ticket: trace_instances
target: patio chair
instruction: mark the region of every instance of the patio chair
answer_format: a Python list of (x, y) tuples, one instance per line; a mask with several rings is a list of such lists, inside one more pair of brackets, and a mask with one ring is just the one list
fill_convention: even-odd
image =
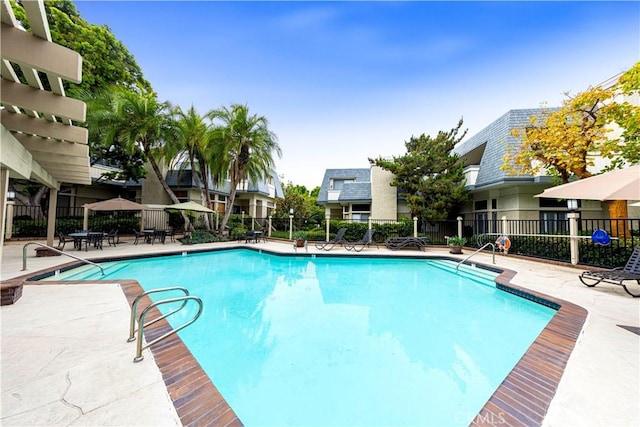
[(256, 243), (258, 242), (257, 237), (257, 236), (254, 230), (248, 230), (244, 236), (245, 243), (253, 242)]
[(89, 232), (87, 236), (86, 247), (85, 245), (85, 250), (88, 250), (89, 245), (93, 245), (95, 247), (94, 248), (102, 250), (103, 248), (103, 244), (104, 234), (101, 232)]
[(138, 231), (134, 230), (135, 236), (134, 245), (137, 245), (140, 239), (145, 240), (146, 236), (142, 231)]
[(346, 243), (346, 240), (344, 239), (344, 235), (347, 229), (345, 228), (340, 228), (333, 239), (331, 239), (326, 242), (319, 242), (315, 244), (316, 248), (328, 251), (332, 249), (337, 244)]
[(73, 242), (75, 245), (75, 239), (69, 236), (67, 236), (60, 232), (57, 232), (58, 238), (59, 239), (58, 246), (55, 248), (61, 251), (63, 250), (66, 243), (69, 242)]
[(580, 274), (579, 278), (582, 283), (589, 287), (593, 287), (602, 282), (610, 283), (615, 285), (622, 286), (627, 293), (633, 297), (640, 297), (640, 292), (634, 293), (629, 290), (624, 282), (627, 281), (635, 281), (640, 287), (640, 244), (634, 248), (634, 249), (625, 266), (603, 271), (586, 271)]
[(346, 242), (344, 245), (347, 250), (354, 250), (357, 252), (363, 251), (364, 247), (374, 244), (378, 247), (378, 246), (373, 240), (373, 236), (376, 230), (372, 229), (368, 229), (363, 237), (360, 241), (356, 242)]
[(156, 230), (154, 229), (153, 233), (150, 237), (149, 235), (150, 243), (154, 244), (156, 240), (157, 240), (163, 244), (165, 244), (166, 236), (166, 231), (164, 230)]
[(109, 246), (117, 246), (118, 240), (118, 229), (112, 229), (107, 235), (107, 241)]

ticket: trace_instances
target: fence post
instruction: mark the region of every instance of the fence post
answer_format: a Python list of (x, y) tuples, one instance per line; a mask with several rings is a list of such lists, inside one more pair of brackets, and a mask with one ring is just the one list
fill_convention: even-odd
[(413, 237), (416, 238), (418, 237), (417, 226), (418, 219), (417, 217), (413, 217)]
[(368, 229), (371, 229), (372, 227), (372, 221), (370, 216), (368, 219)]
[(328, 242), (330, 239), (330, 214), (326, 214), (325, 218), (326, 220), (326, 241)]
[(290, 214), (289, 217), (289, 240), (293, 240), (292, 236), (293, 232), (292, 233), (293, 221), (293, 214)]
[(508, 227), (508, 223), (507, 216), (503, 216), (502, 218), (501, 216), (502, 224), (502, 235), (507, 236), (509, 233)]
[(89, 229), (88, 224), (89, 208), (85, 207), (84, 206), (83, 217), (83, 230), (87, 230)]
[(47, 237), (46, 241), (48, 246), (53, 246), (54, 242), (54, 238), (56, 229), (56, 219), (58, 188), (49, 188), (49, 201), (47, 221)]
[(569, 221), (570, 247), (570, 254), (571, 264), (575, 265), (578, 264), (579, 256), (578, 238), (577, 234), (578, 230), (578, 223), (579, 213), (571, 212), (566, 215)]
[(459, 216), (455, 219), (457, 219), (458, 233), (458, 237), (462, 238), (463, 226), (463, 217)]
[(12, 200), (8, 200), (6, 207), (6, 220), (5, 239), (8, 240), (12, 238), (13, 226), (14, 208), (15, 202)]
[(269, 215), (268, 220), (268, 237), (270, 238), (272, 234), (272, 215)]

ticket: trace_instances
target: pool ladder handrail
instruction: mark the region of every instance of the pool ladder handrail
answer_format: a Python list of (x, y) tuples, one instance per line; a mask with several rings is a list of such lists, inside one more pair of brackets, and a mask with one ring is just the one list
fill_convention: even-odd
[[(203, 305), (201, 299), (197, 297), (189, 295), (189, 291), (183, 287), (170, 287), (168, 288), (161, 288), (148, 291), (141, 294), (136, 297), (132, 305), (130, 328), (130, 335), (126, 342), (136, 341), (135, 332), (136, 332), (135, 325), (136, 317), (139, 325), (137, 338), (136, 355), (133, 361), (136, 362), (143, 360), (142, 351), (176, 333), (193, 323), (198, 319), (203, 310)], [(189, 301), (195, 301), (198, 305), (198, 310), (194, 317), (177, 328), (175, 328), (143, 346), (144, 328), (148, 326), (172, 315), (183, 309)], [(183, 296), (161, 300), (151, 304), (143, 310), (139, 316), (136, 315), (138, 302), (144, 297), (152, 293), (174, 291), (172, 290), (182, 291), (185, 295)], [(148, 313), (154, 308), (164, 304), (174, 303), (181, 302), (180, 306), (166, 314), (153, 319), (146, 323), (145, 320)]]
[(461, 264), (468, 260), (488, 246), (492, 246), (492, 250), (493, 264), (495, 264), (495, 246), (494, 244), (489, 242), (490, 243), (487, 243), (465, 258), (457, 263), (456, 268), (456, 272), (457, 272)]
[(29, 242), (24, 245), (23, 250), (23, 266), (22, 271), (27, 270), (27, 247), (30, 245), (37, 245), (48, 249), (63, 255), (65, 255), (80, 261), (84, 263), (89, 264), (96, 267), (100, 269), (103, 276), (105, 273), (103, 267), (91, 261), (76, 256), (39, 242)]

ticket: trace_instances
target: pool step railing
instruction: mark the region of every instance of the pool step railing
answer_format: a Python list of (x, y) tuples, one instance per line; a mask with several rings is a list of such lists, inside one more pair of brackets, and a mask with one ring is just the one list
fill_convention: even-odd
[(22, 271), (27, 270), (27, 247), (31, 245), (37, 245), (41, 247), (47, 248), (47, 249), (66, 256), (73, 258), (82, 262), (96, 267), (100, 269), (103, 276), (105, 273), (103, 267), (91, 261), (79, 257), (63, 251), (45, 244), (38, 242), (29, 242), (24, 245), (23, 250), (23, 266)]
[(495, 264), (495, 245), (492, 243), (487, 243), (481, 247), (465, 258), (457, 263), (456, 267), (456, 271), (458, 271), (460, 265), (467, 261), (475, 255), (487, 247), (491, 245), (492, 249), (493, 264)]
[[(132, 305), (130, 323), (130, 330), (128, 342), (137, 341), (135, 362), (143, 361), (142, 351), (187, 327), (198, 319), (203, 310), (203, 305), (201, 299), (197, 297), (189, 295), (189, 291), (183, 287), (169, 287), (167, 288), (160, 288), (144, 292), (136, 297)], [(144, 330), (145, 328), (182, 310), (190, 301), (195, 301), (198, 306), (198, 310), (192, 318), (178, 327), (171, 330), (163, 335), (144, 345), (143, 346)], [(142, 298), (153, 293), (170, 292), (173, 291), (178, 291), (185, 294), (182, 296), (161, 300), (151, 304), (147, 307), (138, 315), (137, 310), (138, 304)], [(159, 306), (174, 303), (181, 303), (178, 307), (165, 314), (150, 320), (145, 323), (146, 317), (151, 310)], [(136, 320), (139, 328), (136, 331)]]

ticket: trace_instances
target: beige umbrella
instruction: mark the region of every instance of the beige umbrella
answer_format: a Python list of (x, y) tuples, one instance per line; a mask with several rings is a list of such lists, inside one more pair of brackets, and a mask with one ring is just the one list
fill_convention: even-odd
[(110, 199), (98, 202), (83, 205), (84, 211), (83, 228), (88, 230), (88, 224), (89, 210), (98, 211), (141, 211), (146, 209), (146, 206), (126, 199), (122, 199), (119, 195), (117, 198)]
[(542, 193), (535, 196), (536, 197), (564, 199), (573, 199), (596, 200), (604, 201), (607, 200), (640, 200), (640, 164), (623, 169), (605, 173), (547, 189)]
[(134, 211), (145, 210), (146, 206), (137, 203), (126, 199), (122, 199), (119, 195), (119, 197), (89, 204), (82, 205), (86, 208), (95, 211)]
[(176, 204), (166, 206), (166, 209), (171, 209), (189, 211), (193, 211), (207, 213), (213, 213), (214, 211), (193, 201), (189, 201), (191, 202), (187, 202)]

